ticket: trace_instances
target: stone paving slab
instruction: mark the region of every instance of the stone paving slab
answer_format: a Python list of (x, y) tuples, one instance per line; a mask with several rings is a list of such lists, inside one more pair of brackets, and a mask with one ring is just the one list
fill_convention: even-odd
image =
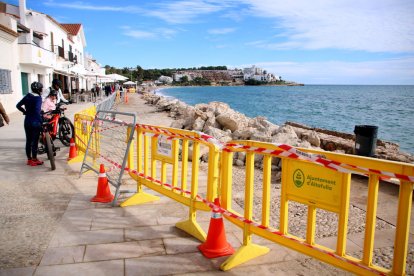
[(201, 253), (187, 253), (183, 254), (167, 255), (159, 256), (155, 256), (132, 259), (125, 259), (125, 271), (127, 276), (140, 275), (172, 275), (182, 273), (189, 273), (187, 272), (198, 273), (204, 271), (214, 270), (214, 267), (211, 263), (211, 261), (203, 257)]
[(67, 247), (49, 247), (46, 251), (41, 261), (40, 266), (53, 265), (63, 264), (78, 263), (82, 262), (85, 251), (86, 246), (69, 246)]
[(39, 266), (35, 272), (34, 276), (49, 276), (63, 275), (68, 276), (91, 275), (124, 275), (124, 260), (110, 260), (112, 261), (91, 262), (85, 263), (69, 264), (63, 265), (43, 266)]
[(165, 254), (164, 242), (160, 239), (156, 239), (154, 240), (134, 241), (130, 242), (116, 243), (92, 245), (87, 245), (84, 260), (85, 262), (94, 261), (104, 260), (119, 259), (134, 258), (143, 256), (148, 255), (161, 255)]

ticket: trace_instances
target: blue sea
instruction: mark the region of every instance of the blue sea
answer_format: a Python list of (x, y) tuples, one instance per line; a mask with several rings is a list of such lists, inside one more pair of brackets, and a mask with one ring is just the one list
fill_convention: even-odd
[(378, 125), (378, 138), (398, 143), (402, 151), (414, 153), (414, 86), (376, 85), (306, 85), (304, 86), (253, 86), (231, 87), (180, 87), (163, 89), (158, 93), (176, 98), (190, 105), (219, 101), (229, 104), (231, 108), (245, 114), (250, 117), (264, 116), (273, 123), (280, 125), (288, 121), (292, 121), (308, 125), (308, 126), (353, 133), (355, 125)]

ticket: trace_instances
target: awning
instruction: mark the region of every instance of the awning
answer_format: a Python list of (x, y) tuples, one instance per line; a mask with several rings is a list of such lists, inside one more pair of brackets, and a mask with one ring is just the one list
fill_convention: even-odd
[(124, 81), (128, 79), (130, 79), (126, 77), (118, 74), (110, 74), (105, 76), (108, 77), (114, 80), (119, 81)]

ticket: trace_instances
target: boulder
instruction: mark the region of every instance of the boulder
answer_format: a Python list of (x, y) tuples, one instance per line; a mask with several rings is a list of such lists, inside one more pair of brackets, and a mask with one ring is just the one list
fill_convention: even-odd
[(248, 121), (245, 115), (242, 114), (234, 111), (231, 112), (229, 111), (221, 114), (216, 117), (216, 121), (221, 125), (223, 129), (228, 129), (232, 131), (233, 132), (239, 129), (243, 129), (247, 127), (248, 125)]
[(218, 140), (223, 143), (225, 143), (232, 140), (231, 136), (229, 136), (228, 132), (212, 127), (206, 127), (204, 133), (206, 134), (214, 137)]
[(302, 133), (301, 139), (308, 141), (310, 144), (316, 147), (320, 147), (321, 143), (321, 141), (319, 135), (315, 132), (317, 131), (308, 131), (310, 132), (306, 132)]
[(178, 120), (174, 120), (171, 124), (170, 126), (171, 128), (182, 129), (184, 128), (184, 123), (186, 122), (182, 119)]
[(296, 133), (292, 127), (288, 125), (283, 125), (283, 126), (279, 128), (276, 134), (277, 135), (272, 136), (272, 142), (275, 143), (286, 144), (291, 145), (293, 146), (298, 144), (299, 140), (297, 135), (296, 134)]
[(202, 131), (204, 127), (205, 121), (200, 117), (198, 117), (194, 122), (192, 126), (192, 130), (198, 131)]
[(218, 116), (222, 114), (227, 112), (227, 111), (231, 110), (228, 104), (226, 104), (222, 102), (210, 102), (208, 105), (208, 110), (209, 110), (213, 111), (215, 116)]

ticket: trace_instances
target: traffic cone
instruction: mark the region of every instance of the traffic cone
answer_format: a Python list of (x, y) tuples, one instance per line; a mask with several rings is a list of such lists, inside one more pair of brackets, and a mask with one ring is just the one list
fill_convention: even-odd
[[(215, 258), (223, 256), (232, 255), (235, 251), (229, 243), (227, 242), (226, 237), (222, 215), (217, 208), (213, 208), (206, 241), (202, 244), (197, 247), (205, 257), (210, 258)], [(214, 205), (220, 206), (219, 200), (217, 197), (214, 201)]]
[(100, 171), (98, 179), (98, 183), (96, 196), (89, 201), (93, 202), (97, 202), (106, 203), (111, 202), (114, 198), (109, 188), (108, 181), (105, 171), (104, 165), (102, 163), (100, 166)]
[(70, 147), (68, 160), (70, 160), (76, 157), (77, 157), (77, 150), (75, 142), (73, 138), (71, 138), (70, 141)]

